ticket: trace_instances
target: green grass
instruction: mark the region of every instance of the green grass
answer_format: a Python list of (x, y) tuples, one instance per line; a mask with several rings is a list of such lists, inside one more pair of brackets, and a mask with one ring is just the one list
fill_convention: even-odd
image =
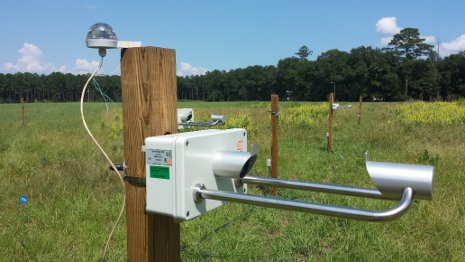
[[(283, 178), (368, 187), (372, 187), (364, 166), (364, 152), (369, 150), (373, 160), (408, 163), (435, 164), (435, 188), (433, 201), (415, 201), (407, 214), (395, 221), (386, 223), (373, 223), (236, 204), (229, 204), (181, 225), (182, 261), (462, 261), (465, 256), (465, 160), (465, 124), (457, 124), (448, 126), (404, 125), (398, 122), (393, 103), (364, 103), (361, 126), (356, 123), (356, 108), (335, 110), (334, 153), (326, 153), (326, 117), (318, 119), (314, 125), (303, 127), (280, 125), (279, 153), (279, 176)], [(85, 133), (79, 118), (79, 105), (75, 103), (62, 104), (39, 104), (36, 112), (34, 104), (26, 104), (26, 124), (22, 129), (20, 121), (20, 106), (16, 104), (0, 104), (0, 261), (99, 261), (109, 231), (118, 213), (123, 194), (116, 176), (107, 171), (107, 163)], [(268, 103), (238, 102), (211, 103), (181, 102), (179, 107), (192, 107), (204, 114), (216, 113), (232, 115), (247, 111), (253, 118), (256, 133), (249, 137), (249, 143), (258, 143), (260, 147), (259, 157), (251, 175), (264, 175), (266, 159), (270, 156), (270, 124)], [(104, 103), (91, 103), (86, 105), (86, 117), (92, 130), (115, 162), (123, 162), (122, 133), (117, 129), (121, 118), (121, 104), (111, 105), (108, 116)], [(280, 197), (379, 210), (392, 206), (393, 202), (280, 189)], [(110, 246), (109, 261), (126, 261), (126, 228), (124, 219), (115, 234)], [(296, 102), (282, 102), (280, 106), (282, 115)], [(261, 188), (250, 186), (250, 193), (265, 194)], [(21, 195), (29, 195), (28, 203), (22, 207), (20, 200)]]

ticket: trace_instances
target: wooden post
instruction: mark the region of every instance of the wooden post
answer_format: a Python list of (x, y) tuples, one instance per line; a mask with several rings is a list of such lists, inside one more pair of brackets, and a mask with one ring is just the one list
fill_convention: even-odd
[[(123, 105), (124, 145), (124, 156), (127, 167), (124, 173), (130, 177), (145, 178), (145, 159), (144, 154), (141, 150), (145, 137), (159, 135), (177, 133), (176, 92), (176, 61), (175, 50), (152, 47), (123, 49), (121, 53), (121, 81)], [(161, 215), (150, 214), (145, 212), (146, 200), (146, 192), (145, 187), (141, 187), (126, 181), (126, 205), (128, 261), (180, 261), (180, 231), (179, 224), (174, 222), (173, 218)], [(156, 201), (164, 201), (162, 198)]]
[(327, 142), (327, 152), (333, 152), (332, 139), (333, 120), (333, 109), (334, 97), (334, 93), (330, 93), (329, 100), (329, 108), (328, 123)]
[(406, 102), (408, 99), (408, 79), (405, 79), (405, 92)]
[(38, 101), (36, 97), (35, 99), (35, 112), (39, 111), (38, 110)]
[(25, 119), (25, 111), (24, 102), (24, 98), (21, 96), (20, 100), (21, 104), (21, 127), (24, 127)]
[[(277, 178), (278, 176), (278, 128), (279, 106), (279, 96), (277, 95), (272, 95), (271, 98), (271, 118), (272, 134), (271, 157), (271, 177), (273, 178)], [(273, 187), (272, 190), (272, 195), (276, 195), (277, 191), (275, 187)]]
[(358, 114), (357, 117), (358, 124), (362, 123), (361, 122), (362, 108), (362, 96), (359, 96)]

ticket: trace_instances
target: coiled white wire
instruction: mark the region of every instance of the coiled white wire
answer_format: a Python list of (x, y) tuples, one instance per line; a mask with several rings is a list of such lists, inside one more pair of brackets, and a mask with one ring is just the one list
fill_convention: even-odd
[(97, 146), (110, 164), (113, 170), (117, 173), (123, 188), (123, 200), (118, 218), (115, 222), (106, 242), (105, 247), (103, 253), (103, 258), (105, 258), (108, 249), (109, 243), (114, 232), (121, 219), (124, 212), (126, 195), (125, 190), (125, 186), (123, 178), (121, 174), (103, 149), (93, 135), (87, 125), (84, 114), (84, 99), (86, 90), (88, 85), (92, 79), (97, 73), (101, 68), (103, 64), (103, 57), (101, 57), (101, 60), (98, 66), (88, 79), (83, 88), (80, 100), (80, 110), (82, 122), (87, 132), (93, 141)]

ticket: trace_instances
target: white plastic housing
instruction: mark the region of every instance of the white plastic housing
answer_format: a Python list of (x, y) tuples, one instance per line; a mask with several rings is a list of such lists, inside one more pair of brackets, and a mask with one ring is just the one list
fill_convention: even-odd
[(193, 196), (193, 189), (196, 184), (204, 184), (207, 189), (241, 193), (246, 191), (246, 184), (236, 184), (234, 178), (215, 176), (213, 169), (213, 160), (216, 153), (220, 151), (239, 152), (247, 152), (247, 134), (245, 130), (237, 128), (224, 130), (212, 129), (164, 136), (148, 137), (145, 140), (146, 166), (146, 211), (172, 216), (177, 221), (189, 220), (222, 205), (222, 201), (207, 199), (203, 201), (196, 203)]

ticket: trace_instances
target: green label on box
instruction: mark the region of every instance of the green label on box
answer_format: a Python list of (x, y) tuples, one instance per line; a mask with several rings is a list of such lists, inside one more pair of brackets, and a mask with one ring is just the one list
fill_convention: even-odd
[(150, 166), (150, 177), (153, 178), (164, 179), (169, 180), (170, 178), (170, 174), (169, 167), (167, 166)]

